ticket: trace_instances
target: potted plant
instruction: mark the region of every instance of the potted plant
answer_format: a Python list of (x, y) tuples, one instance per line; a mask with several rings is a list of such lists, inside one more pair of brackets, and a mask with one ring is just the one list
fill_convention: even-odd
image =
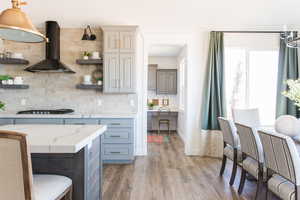
[(7, 84), (7, 81), (14, 78), (10, 77), (12, 76), (6, 75), (0, 75), (0, 84)]
[(153, 110), (154, 105), (155, 106), (153, 102), (149, 102), (148, 105), (149, 110)]
[(103, 85), (103, 77), (99, 78), (97, 78), (96, 81), (97, 81), (97, 85)]
[(86, 51), (84, 51), (83, 58), (84, 60), (88, 60), (91, 55), (91, 53)]
[(2, 112), (5, 108), (5, 103), (0, 101), (0, 112), (2, 109)]

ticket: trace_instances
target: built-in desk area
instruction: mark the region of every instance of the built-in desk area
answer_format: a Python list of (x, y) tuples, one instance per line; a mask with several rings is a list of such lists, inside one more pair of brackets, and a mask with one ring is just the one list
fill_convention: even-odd
[[(147, 128), (148, 132), (154, 132), (158, 131), (158, 123), (159, 118), (169, 119), (170, 121), (170, 130), (173, 131), (177, 131), (178, 112), (178, 110), (176, 109), (164, 110), (155, 109), (151, 110), (148, 110), (147, 115)], [(167, 126), (162, 125), (160, 129), (163, 131), (167, 131)]]

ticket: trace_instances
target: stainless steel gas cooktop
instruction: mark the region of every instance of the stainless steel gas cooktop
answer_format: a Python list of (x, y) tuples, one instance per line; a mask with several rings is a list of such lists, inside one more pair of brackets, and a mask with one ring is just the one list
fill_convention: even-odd
[(30, 110), (20, 111), (16, 114), (69, 114), (74, 112), (74, 110), (70, 109), (61, 109), (51, 110), (47, 110), (41, 109), (43, 110)]

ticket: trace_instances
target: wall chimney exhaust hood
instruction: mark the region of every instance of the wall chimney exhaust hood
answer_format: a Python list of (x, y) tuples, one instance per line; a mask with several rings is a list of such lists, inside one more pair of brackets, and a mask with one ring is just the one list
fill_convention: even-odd
[(38, 63), (26, 68), (25, 70), (30, 72), (59, 73), (76, 73), (60, 61), (60, 28), (57, 22), (55, 21), (47, 21), (46, 24), (46, 36), (49, 40), (46, 44), (46, 59)]

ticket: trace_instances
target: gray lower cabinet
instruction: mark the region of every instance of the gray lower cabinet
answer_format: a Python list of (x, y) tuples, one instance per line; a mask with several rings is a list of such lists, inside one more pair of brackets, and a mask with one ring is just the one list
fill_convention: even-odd
[(134, 119), (130, 118), (124, 119), (101, 119), (101, 124), (107, 125), (108, 129), (104, 135), (102, 148), (102, 155), (104, 163), (117, 163), (115, 164), (124, 163), (132, 163), (134, 160)]
[(67, 119), (63, 120), (65, 121), (65, 124), (76, 125), (85, 125), (88, 124), (86, 125), (90, 124), (91, 125), (100, 124), (100, 120), (98, 119), (89, 119), (91, 118), (85, 119), (80, 118), (78, 119)]
[(177, 69), (158, 69), (157, 72), (157, 76), (156, 93), (159, 94), (177, 94)]
[(63, 119), (55, 118), (18, 118), (16, 119), (15, 120), (15, 124), (64, 124), (64, 120)]
[(102, 124), (107, 125), (107, 130), (102, 137), (102, 158), (104, 163), (113, 163), (117, 164), (128, 163), (132, 163), (134, 160), (134, 118), (79, 118), (0, 118), (0, 125), (19, 124), (73, 124), (77, 125), (94, 124)]
[(5, 118), (1, 118), (3, 119), (0, 119), (0, 125), (7, 125), (14, 124), (14, 119)]

